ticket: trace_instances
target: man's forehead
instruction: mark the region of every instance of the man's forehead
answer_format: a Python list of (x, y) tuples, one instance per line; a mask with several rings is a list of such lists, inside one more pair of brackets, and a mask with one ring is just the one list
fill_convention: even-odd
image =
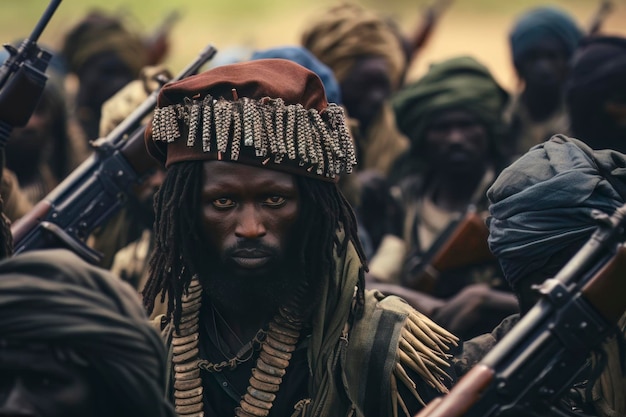
[(522, 61), (523, 60), (535, 57), (537, 55), (548, 54), (560, 54), (564, 56), (566, 55), (566, 45), (559, 39), (555, 36), (547, 34), (539, 40), (533, 46), (529, 47), (522, 57)]
[(205, 187), (216, 184), (231, 185), (242, 185), (261, 184), (272, 185), (270, 184), (296, 186), (296, 181), (294, 175), (273, 169), (233, 162), (219, 161), (205, 161), (203, 166), (204, 180)]

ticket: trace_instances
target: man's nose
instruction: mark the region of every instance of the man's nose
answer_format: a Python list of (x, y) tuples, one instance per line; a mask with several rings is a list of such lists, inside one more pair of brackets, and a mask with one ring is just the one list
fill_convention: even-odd
[(0, 392), (0, 417), (37, 417), (34, 406), (30, 400), (28, 394), (19, 380), (16, 380), (14, 384), (5, 391)]
[(266, 234), (266, 229), (263, 221), (262, 214), (256, 206), (249, 204), (251, 205), (246, 205), (241, 208), (235, 233), (237, 237), (249, 239), (256, 239), (262, 237)]
[(447, 132), (447, 139), (450, 144), (463, 144), (466, 142), (466, 138), (465, 129), (459, 126), (451, 126)]

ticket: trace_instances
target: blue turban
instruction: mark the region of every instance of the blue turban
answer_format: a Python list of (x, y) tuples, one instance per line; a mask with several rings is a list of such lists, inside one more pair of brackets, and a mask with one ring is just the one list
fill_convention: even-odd
[(297, 46), (285, 46), (254, 52), (250, 60), (270, 58), (279, 58), (286, 59), (301, 65), (318, 75), (323, 83), (326, 94), (327, 100), (332, 103), (340, 104), (342, 103), (340, 88), (332, 70), (315, 57), (310, 51), (303, 47)]
[(571, 16), (562, 10), (554, 7), (540, 7), (531, 10), (520, 17), (515, 24), (510, 34), (510, 39), (513, 57), (515, 62), (519, 61), (527, 51), (540, 44), (548, 37), (553, 37), (561, 41), (564, 47), (568, 58), (571, 56), (583, 35), (581, 30)]
[(489, 247), (499, 261), (505, 276), (511, 285), (529, 274), (540, 270), (552, 256), (576, 243), (583, 244), (598, 227), (591, 214), (594, 208), (610, 215), (626, 201), (626, 155), (610, 150), (594, 151), (581, 141), (557, 135), (546, 142), (532, 148), (523, 156), (503, 171), (487, 192), (490, 203), (490, 216), (487, 221), (490, 230)]

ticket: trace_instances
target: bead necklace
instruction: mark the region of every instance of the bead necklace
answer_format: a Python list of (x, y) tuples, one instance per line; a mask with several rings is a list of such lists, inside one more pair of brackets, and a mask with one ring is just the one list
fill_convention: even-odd
[(218, 372), (230, 366), (234, 367), (248, 359), (242, 359), (254, 345), (258, 343), (261, 352), (253, 369), (248, 388), (235, 411), (236, 417), (264, 417), (268, 415), (299, 339), (303, 323), (295, 312), (301, 298), (306, 293), (306, 286), (302, 286), (297, 290), (294, 299), (286, 306), (280, 308), (278, 314), (270, 321), (267, 331), (260, 330), (252, 341), (242, 347), (234, 358), (217, 364), (199, 359), (198, 343), (199, 339), (198, 328), (202, 294), (202, 287), (197, 276), (193, 276), (188, 292), (182, 296), (182, 313), (178, 331), (174, 330), (172, 342), (174, 373), (174, 392), (176, 413), (181, 417), (203, 417), (203, 389), (200, 369), (205, 369), (211, 372)]

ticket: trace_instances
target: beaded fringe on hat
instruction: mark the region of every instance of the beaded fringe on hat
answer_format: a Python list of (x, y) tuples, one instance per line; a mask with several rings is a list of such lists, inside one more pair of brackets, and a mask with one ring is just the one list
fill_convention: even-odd
[(256, 157), (279, 164), (285, 160), (294, 162), (308, 171), (318, 175), (333, 179), (339, 174), (352, 172), (352, 168), (356, 163), (356, 159), (353, 141), (345, 122), (345, 117), (342, 107), (332, 103), (321, 113), (314, 109), (306, 109), (300, 104), (286, 105), (282, 99), (265, 98), (258, 100), (243, 98), (233, 101), (206, 96), (203, 100), (186, 99), (184, 104), (176, 104), (155, 109), (152, 134), (155, 141), (172, 142), (182, 139), (187, 141), (187, 146), (192, 147), (201, 139), (203, 152), (221, 153), (225, 159), (237, 161), (243, 148), (252, 148)]

